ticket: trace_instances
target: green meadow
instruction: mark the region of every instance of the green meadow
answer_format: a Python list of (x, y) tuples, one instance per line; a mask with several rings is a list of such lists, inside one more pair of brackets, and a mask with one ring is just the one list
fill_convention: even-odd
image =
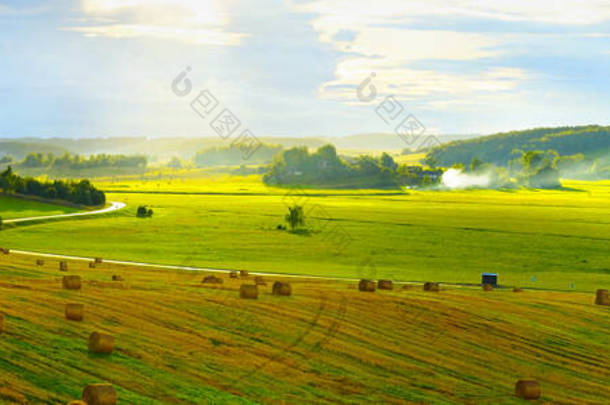
[[(501, 285), (547, 289), (587, 291), (610, 284), (610, 182), (564, 182), (564, 190), (483, 190), (443, 191), (307, 190), (265, 187), (258, 176), (197, 178), (167, 175), (163, 177), (108, 179), (95, 184), (107, 191), (107, 201), (127, 202), (127, 208), (114, 214), (97, 218), (60, 221), (11, 228), (0, 231), (0, 245), (18, 249), (74, 255), (100, 256), (119, 260), (322, 276), (388, 278), (400, 281), (437, 281), (453, 283), (480, 283), (480, 272), (498, 272)], [(305, 206), (307, 230), (295, 233), (276, 229), (284, 220), (288, 205), (297, 203)], [(137, 205), (146, 205), (154, 210), (153, 218), (135, 218)]]
[(18, 199), (0, 195), (0, 215), (4, 220), (8, 219), (41, 216), (56, 215), (70, 213), (79, 211), (75, 208), (50, 204), (42, 202)]

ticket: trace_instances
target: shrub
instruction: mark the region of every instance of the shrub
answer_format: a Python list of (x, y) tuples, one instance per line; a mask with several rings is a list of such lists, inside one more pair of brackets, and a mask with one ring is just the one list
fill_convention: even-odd
[(136, 213), (137, 217), (152, 217), (153, 213), (153, 210), (151, 209), (147, 209), (147, 207), (145, 206), (139, 206)]

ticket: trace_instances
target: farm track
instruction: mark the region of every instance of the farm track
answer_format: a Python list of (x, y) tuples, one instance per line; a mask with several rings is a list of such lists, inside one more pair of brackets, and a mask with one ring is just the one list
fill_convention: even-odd
[[(206, 272), (227, 274), (234, 271), (246, 270), (248, 269), (214, 268), (163, 264), (127, 261), (108, 259), (104, 258), (105, 263), (143, 268), (173, 270), (199, 272)], [(328, 277), (304, 274), (252, 271), (247, 270), (249, 274), (255, 276), (270, 276), (293, 279), (328, 281), (356, 282), (361, 280), (359, 278), (345, 277)], [(12, 254), (34, 257), (43, 257), (61, 260), (71, 260), (85, 262), (90, 262), (94, 260), (94, 257), (68, 255), (31, 251), (27, 251), (16, 249), (9, 249)], [(482, 288), (480, 284), (447, 282), (434, 280), (442, 285), (457, 287)], [(393, 280), (394, 283), (399, 285), (416, 284), (422, 284), (430, 280)], [(572, 292), (568, 289), (532, 288), (534, 287), (522, 288), (522, 289), (542, 291)], [(498, 286), (499, 289), (512, 289), (512, 286)]]
[(11, 224), (42, 221), (53, 219), (69, 218), (89, 216), (104, 214), (119, 210), (124, 208), (127, 204), (120, 202), (111, 202), (110, 206), (105, 208), (93, 211), (81, 212), (65, 214), (61, 214), (45, 216), (40, 216), (21, 218), (7, 219), (2, 222), (5, 224)]

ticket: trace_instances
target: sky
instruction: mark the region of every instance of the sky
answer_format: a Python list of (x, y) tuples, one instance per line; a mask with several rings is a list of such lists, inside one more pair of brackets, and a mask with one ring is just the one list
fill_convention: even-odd
[[(230, 110), (234, 119), (256, 136), (342, 136), (361, 133), (392, 133), (403, 116), (412, 115), (432, 134), (482, 134), (544, 126), (610, 124), (610, 2), (606, 0), (498, 0), (490, 1), (468, 0), (312, 0), (49, 0), (0, 1), (0, 138), (42, 137), (161, 136), (220, 136), (212, 129), (215, 116)], [(395, 120), (384, 119), (380, 111), (392, 116), (401, 113)]]

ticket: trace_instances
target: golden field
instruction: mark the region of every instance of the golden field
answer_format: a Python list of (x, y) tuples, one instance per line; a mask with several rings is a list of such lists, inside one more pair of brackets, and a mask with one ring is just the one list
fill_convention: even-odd
[[(206, 273), (116, 265), (104, 263), (91, 270), (86, 261), (68, 261), (68, 272), (60, 272), (57, 259), (45, 258), (45, 266), (36, 266), (36, 257), (12, 253), (0, 256), (0, 310), (5, 316), (5, 330), (0, 336), (0, 401), (7, 403), (63, 403), (80, 398), (83, 388), (89, 383), (106, 382), (114, 384), (120, 403), (137, 404), (174, 403), (446, 403), (499, 404), (522, 403), (514, 394), (514, 383), (521, 378), (535, 378), (543, 385), (541, 403), (580, 404), (603, 404), (610, 396), (610, 338), (610, 307), (596, 306), (591, 293), (524, 290), (521, 294), (505, 288), (486, 292), (479, 287), (463, 288), (443, 286), (438, 293), (422, 291), (421, 285), (395, 285), (394, 291), (359, 292), (354, 281), (332, 281), (285, 277), (292, 285), (292, 297), (271, 296), (272, 282), (281, 278), (268, 276), (257, 300), (239, 299), (239, 285), (254, 282), (252, 273), (247, 279), (230, 279), (227, 273), (213, 273), (223, 279), (223, 285), (216, 287), (200, 283)], [(86, 340), (92, 331), (108, 333), (115, 337), (115, 350), (111, 355), (89, 354)], [(86, 315), (81, 323), (64, 319), (65, 303), (84, 303)], [(66, 274), (83, 276), (81, 291), (63, 290), (61, 279)], [(113, 275), (121, 275), (125, 281), (111, 281)]]

